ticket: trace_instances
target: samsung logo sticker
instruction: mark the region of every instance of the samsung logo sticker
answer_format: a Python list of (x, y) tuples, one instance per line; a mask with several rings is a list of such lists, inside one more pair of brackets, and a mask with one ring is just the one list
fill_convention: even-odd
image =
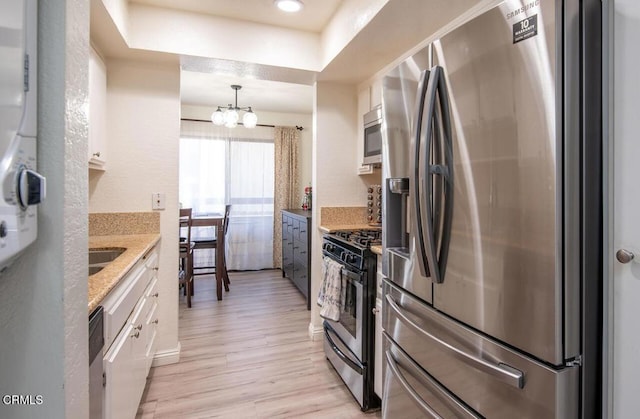
[(526, 13), (529, 10), (536, 7), (539, 7), (540, 3), (540, 0), (534, 0), (536, 1), (531, 1), (528, 3), (519, 8), (507, 13), (505, 15), (507, 19), (511, 19), (519, 16)]

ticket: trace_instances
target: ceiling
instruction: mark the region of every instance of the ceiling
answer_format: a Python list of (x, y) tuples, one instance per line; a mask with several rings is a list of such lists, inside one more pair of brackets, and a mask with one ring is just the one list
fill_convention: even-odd
[(264, 111), (286, 113), (312, 113), (313, 101), (313, 92), (312, 87), (308, 85), (278, 82), (269, 80), (247, 79), (241, 79), (236, 76), (223, 75), (186, 71), (181, 72), (181, 102), (184, 104), (206, 106), (224, 106), (235, 103), (235, 92), (230, 86), (234, 84), (239, 84), (243, 87), (238, 91), (238, 107), (245, 107), (250, 106), (258, 113)]
[[(252, 106), (257, 113), (264, 111), (290, 113), (312, 113), (313, 103), (312, 77), (302, 76), (301, 84), (259, 79), (255, 77), (246, 78), (238, 75), (231, 75), (232, 71), (223, 72), (189, 68), (194, 66), (186, 66), (190, 71), (185, 71), (185, 64), (181, 76), (181, 102), (190, 105), (210, 106), (225, 105), (234, 102), (234, 92), (229, 86), (238, 83), (244, 87), (238, 92), (238, 106)], [(211, 15), (220, 17), (318, 33), (322, 31), (343, 0), (303, 0), (305, 6), (300, 13), (288, 14), (277, 9), (272, 0), (179, 0), (131, 0), (129, 2), (150, 6)]]
[[(354, 85), (362, 82), (399, 59), (400, 55), (418, 47), (438, 32), (453, 24), (469, 17), (490, 0), (366, 0), (302, 0), (305, 6), (299, 14), (287, 15), (276, 8), (272, 0), (127, 0), (142, 7), (155, 7), (187, 13), (205, 14), (229, 20), (230, 26), (242, 27), (245, 21), (291, 30), (301, 30), (318, 35), (336, 14), (339, 25), (358, 27), (355, 35), (320, 72), (233, 60), (222, 57), (212, 57), (159, 52), (129, 48), (110, 18), (103, 4), (107, 0), (91, 0), (91, 36), (107, 58), (132, 55), (152, 60), (179, 60), (181, 68), (181, 102), (186, 105), (195, 105), (213, 108), (234, 103), (234, 92), (229, 85), (238, 84), (244, 86), (238, 93), (238, 105), (242, 107), (251, 106), (258, 115), (263, 112), (302, 113), (309, 114), (313, 113), (313, 85), (317, 80)], [(343, 16), (352, 16), (354, 11), (369, 19), (362, 27), (352, 22), (338, 20)], [(385, 6), (368, 16), (367, 11), (375, 11), (377, 3)], [(347, 11), (343, 15), (341, 8)]]
[(164, 0), (131, 0), (129, 2), (152, 6), (198, 13), (233, 19), (248, 21), (270, 25), (319, 33), (323, 30), (343, 0), (303, 0), (304, 7), (300, 12), (291, 14), (279, 10), (274, 4), (273, 0)]

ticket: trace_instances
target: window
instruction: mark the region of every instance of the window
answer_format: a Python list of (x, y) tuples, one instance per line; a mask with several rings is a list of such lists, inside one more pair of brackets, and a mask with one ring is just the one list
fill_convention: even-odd
[[(183, 121), (180, 146), (179, 195), (182, 207), (193, 209), (194, 216), (223, 213), (225, 204), (231, 204), (232, 208), (226, 244), (227, 268), (231, 270), (246, 270), (273, 268), (274, 157), (273, 128), (249, 130), (240, 127), (229, 129), (216, 127), (211, 124)], [(211, 265), (212, 261), (201, 258), (213, 258), (212, 252), (203, 251), (194, 257), (196, 265)], [(213, 232), (193, 231), (194, 236), (212, 234)], [(250, 134), (255, 138), (237, 138), (240, 134), (245, 137)]]

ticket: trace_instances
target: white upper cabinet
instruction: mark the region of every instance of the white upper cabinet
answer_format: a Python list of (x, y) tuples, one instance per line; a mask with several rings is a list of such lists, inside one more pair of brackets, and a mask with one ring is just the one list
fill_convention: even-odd
[(106, 130), (107, 126), (106, 122), (107, 102), (107, 76), (106, 67), (103, 61), (97, 52), (91, 46), (89, 61), (89, 135), (88, 154), (89, 168), (101, 170), (105, 170), (106, 160), (106, 149), (107, 137)]

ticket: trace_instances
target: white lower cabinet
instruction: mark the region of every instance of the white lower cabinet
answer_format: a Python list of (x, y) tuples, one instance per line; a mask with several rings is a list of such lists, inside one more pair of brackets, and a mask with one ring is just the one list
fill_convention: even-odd
[(137, 409), (137, 403), (133, 394), (131, 394), (131, 389), (135, 388), (136, 377), (134, 373), (134, 362), (133, 355), (135, 351), (134, 347), (136, 343), (134, 336), (134, 329), (133, 325), (129, 324), (122, 331), (108, 352), (104, 359), (104, 367), (106, 376), (104, 404), (104, 418), (130, 418), (135, 417), (135, 412)]
[[(145, 387), (147, 376), (155, 353), (158, 318), (158, 282), (157, 275), (158, 257), (155, 247), (137, 263), (131, 271), (105, 299), (103, 305), (108, 320), (105, 329), (105, 349), (104, 361), (105, 384), (103, 403), (103, 418), (134, 418)], [(124, 321), (116, 322), (124, 317)], [(110, 340), (110, 333), (114, 335)]]

